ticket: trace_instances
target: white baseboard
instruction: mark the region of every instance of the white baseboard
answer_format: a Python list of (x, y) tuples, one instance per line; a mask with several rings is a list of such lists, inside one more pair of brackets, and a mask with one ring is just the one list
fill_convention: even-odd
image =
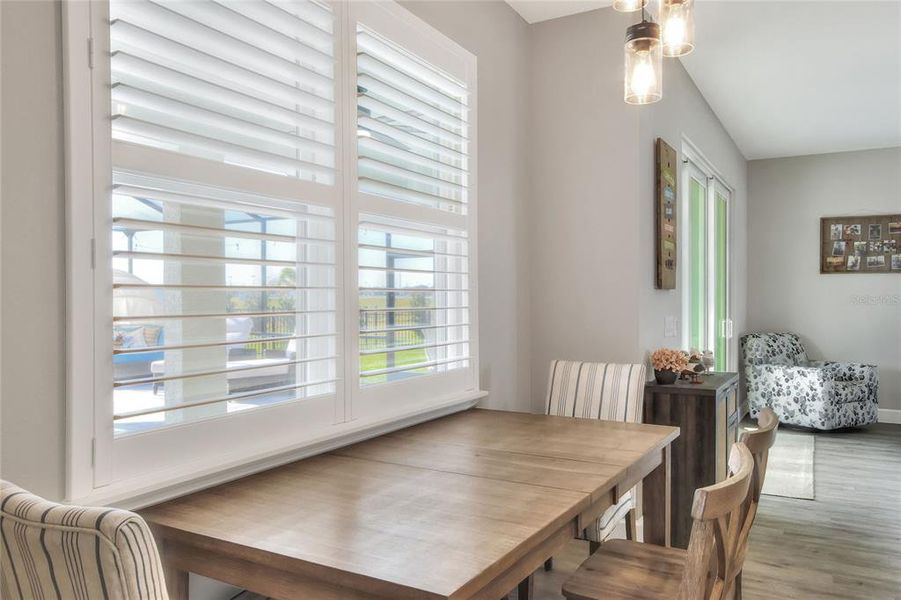
[(901, 409), (886, 409), (880, 408), (878, 411), (878, 422), (882, 423), (901, 424)]

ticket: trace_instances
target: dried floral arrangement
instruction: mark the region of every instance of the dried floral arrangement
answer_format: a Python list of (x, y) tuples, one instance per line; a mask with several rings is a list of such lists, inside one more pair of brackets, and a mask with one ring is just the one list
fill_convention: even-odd
[(664, 371), (672, 371), (676, 373), (681, 373), (688, 365), (689, 359), (686, 353), (680, 350), (664, 348), (661, 348), (654, 351), (651, 356), (652, 363), (655, 370)]

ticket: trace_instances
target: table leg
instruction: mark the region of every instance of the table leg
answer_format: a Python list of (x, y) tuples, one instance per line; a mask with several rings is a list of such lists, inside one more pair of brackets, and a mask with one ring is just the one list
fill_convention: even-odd
[(627, 514), (625, 523), (626, 527), (626, 539), (633, 541), (637, 541), (637, 521), (636, 508), (633, 507)]
[(170, 600), (188, 600), (189, 592), (189, 573), (174, 566), (168, 559), (168, 542), (163, 542), (159, 547), (163, 568), (163, 572)]
[(643, 507), (644, 529), (644, 542), (669, 547), (671, 543), (671, 448), (668, 444), (662, 451), (663, 455), (661, 464), (652, 471), (643, 481)]
[(534, 580), (533, 575), (530, 575), (518, 585), (517, 596), (518, 600), (533, 600)]
[(166, 580), (168, 593), (170, 600), (188, 600), (188, 593), (189, 576), (188, 572), (170, 568), (164, 567), (164, 575)]

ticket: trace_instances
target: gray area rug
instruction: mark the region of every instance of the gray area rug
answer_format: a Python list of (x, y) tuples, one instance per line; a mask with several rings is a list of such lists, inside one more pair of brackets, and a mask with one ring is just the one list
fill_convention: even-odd
[(814, 462), (815, 458), (815, 436), (811, 433), (780, 429), (777, 434), (776, 442), (769, 452), (767, 471), (762, 494), (810, 500), (815, 500)]

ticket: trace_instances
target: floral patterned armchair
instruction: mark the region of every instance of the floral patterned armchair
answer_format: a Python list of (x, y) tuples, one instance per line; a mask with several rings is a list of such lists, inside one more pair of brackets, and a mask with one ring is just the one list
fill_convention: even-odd
[(768, 406), (775, 411), (781, 422), (824, 430), (865, 425), (876, 422), (878, 415), (878, 373), (877, 366), (849, 363), (810, 361), (798, 335), (791, 333), (755, 333), (742, 336), (741, 345), (746, 392), (752, 417), (756, 417), (761, 408)]

